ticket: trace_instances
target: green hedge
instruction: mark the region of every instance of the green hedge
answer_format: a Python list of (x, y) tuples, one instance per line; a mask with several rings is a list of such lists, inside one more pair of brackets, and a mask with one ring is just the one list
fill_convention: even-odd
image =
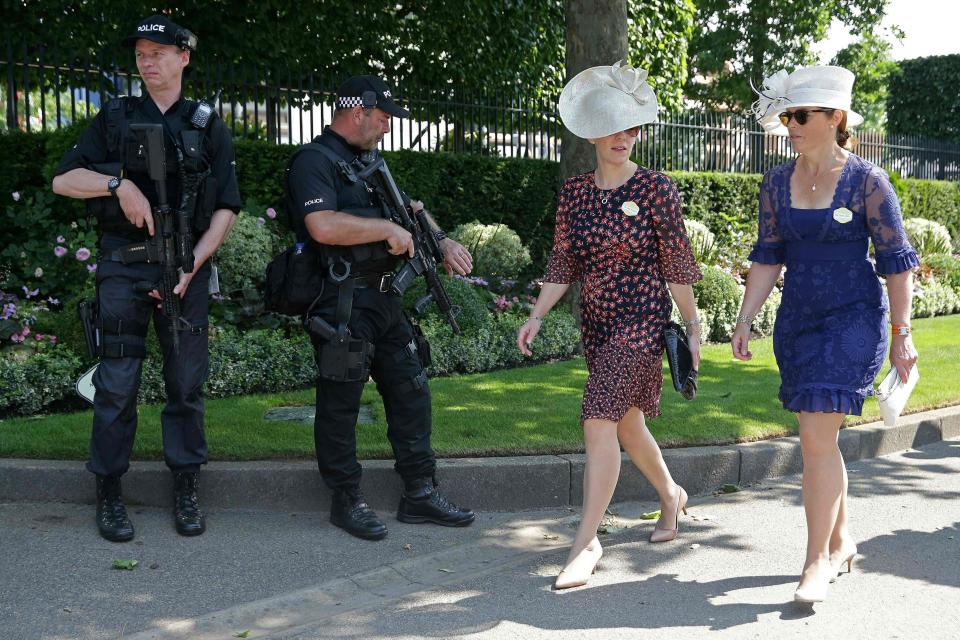
[[(485, 156), (399, 151), (384, 154), (398, 182), (410, 196), (423, 199), (443, 227), (451, 231), (455, 226), (475, 220), (485, 224), (504, 223), (517, 232), (531, 253), (533, 274), (543, 270), (550, 247), (559, 185), (558, 164), (550, 161)], [(671, 172), (683, 199), (687, 216), (706, 224), (731, 262), (744, 259), (755, 232), (759, 175), (749, 174)], [(10, 204), (9, 193), (46, 189), (61, 154), (77, 140), (82, 123), (57, 132), (28, 134), (12, 133), (0, 135), (0, 157), (7, 159), (0, 170), (0, 197)], [(283, 208), (282, 174), (293, 147), (252, 140), (236, 139), (237, 169), (242, 197), (260, 207)], [(960, 242), (960, 187), (957, 183), (907, 179), (893, 178), (906, 216), (929, 218), (947, 226), (955, 243)], [(82, 205), (77, 201), (58, 197), (57, 214), (68, 222), (82, 215)], [(24, 239), (13, 235), (10, 224), (0, 223), (0, 246), (22, 243)], [(16, 215), (16, 209), (0, 207), (0, 216)], [(251, 210), (256, 217), (264, 212)]]

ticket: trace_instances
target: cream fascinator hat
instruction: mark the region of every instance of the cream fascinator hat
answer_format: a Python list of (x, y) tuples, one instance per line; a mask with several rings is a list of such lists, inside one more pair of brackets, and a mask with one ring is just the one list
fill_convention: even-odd
[(559, 97), (559, 112), (562, 122), (570, 132), (581, 138), (596, 139), (656, 120), (658, 107), (657, 99), (652, 89), (646, 81), (647, 71), (618, 63), (611, 66), (598, 66), (584, 70), (567, 83)]
[(755, 117), (765, 131), (778, 135), (788, 135), (787, 128), (779, 121), (779, 114), (788, 108), (819, 107), (843, 110), (847, 113), (847, 123), (850, 128), (863, 124), (863, 117), (851, 109), (852, 87), (856, 76), (847, 69), (836, 66), (809, 66), (799, 68), (789, 74), (783, 69), (764, 79), (762, 89), (751, 86), (759, 96), (747, 113)]

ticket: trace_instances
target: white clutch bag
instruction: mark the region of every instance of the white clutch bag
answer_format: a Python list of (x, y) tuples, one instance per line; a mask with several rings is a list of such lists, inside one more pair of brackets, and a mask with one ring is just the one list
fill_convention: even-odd
[(902, 412), (911, 394), (919, 379), (918, 367), (915, 363), (911, 369), (906, 383), (901, 382), (896, 368), (891, 368), (876, 390), (876, 394), (880, 410), (885, 426), (891, 427), (895, 425), (897, 419)]

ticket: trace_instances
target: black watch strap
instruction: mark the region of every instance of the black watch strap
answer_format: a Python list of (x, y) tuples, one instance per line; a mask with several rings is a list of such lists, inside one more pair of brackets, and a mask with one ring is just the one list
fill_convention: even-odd
[(111, 195), (115, 195), (117, 190), (122, 182), (123, 178), (119, 177), (112, 177), (108, 182), (107, 188)]

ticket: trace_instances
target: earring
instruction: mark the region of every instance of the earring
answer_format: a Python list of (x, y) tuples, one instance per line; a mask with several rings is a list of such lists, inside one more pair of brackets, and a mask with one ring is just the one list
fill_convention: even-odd
[(832, 131), (835, 127), (835, 125), (831, 124), (830, 127), (830, 128)]

